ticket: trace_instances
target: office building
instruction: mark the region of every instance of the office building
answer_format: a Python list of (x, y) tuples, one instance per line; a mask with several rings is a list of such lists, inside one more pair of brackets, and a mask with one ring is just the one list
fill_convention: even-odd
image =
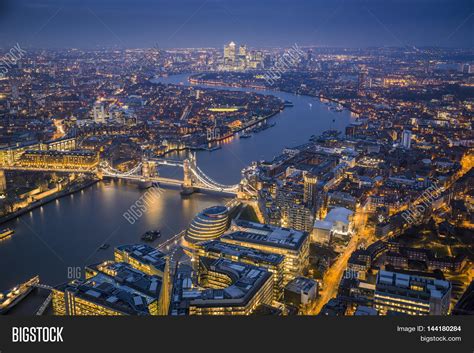
[(368, 68), (364, 66), (365, 67), (360, 68), (358, 78), (358, 92), (359, 94), (364, 92), (364, 90), (370, 87), (370, 82), (368, 76)]
[(205, 257), (212, 259), (222, 258), (226, 258), (230, 260), (265, 268), (273, 274), (274, 300), (279, 300), (283, 291), (284, 265), (284, 256), (237, 245), (226, 243), (219, 241), (212, 241), (200, 244), (195, 253), (196, 258)]
[(116, 247), (114, 251), (114, 258), (116, 262), (122, 262), (130, 264), (134, 268), (150, 276), (158, 276), (162, 281), (160, 297), (161, 302), (160, 306), (166, 313), (169, 305), (169, 295), (171, 290), (170, 285), (169, 262), (168, 256), (153, 247), (143, 244), (134, 244), (132, 245), (124, 245)]
[(238, 56), (237, 54), (238, 65), (242, 67), (246, 67), (247, 61), (248, 60), (247, 55), (247, 49), (246, 45), (240, 45), (239, 47)]
[(231, 41), (230, 43), (224, 46), (224, 65), (234, 65), (236, 60), (236, 45), (235, 43)]
[(318, 293), (318, 289), (317, 282), (312, 279), (304, 277), (296, 277), (287, 284), (284, 289), (284, 300), (285, 304), (290, 305), (296, 308), (303, 314), (310, 304), (314, 302), (317, 297)]
[(233, 233), (227, 234), (221, 237), (221, 241), (276, 254), (285, 256), (285, 271), (283, 285), (285, 285), (292, 279), (302, 274), (309, 264), (309, 235), (305, 232), (264, 224), (257, 223), (238, 220), (234, 222), (232, 227)]
[(412, 132), (409, 130), (404, 130), (402, 133), (401, 142), (401, 146), (406, 149), (410, 149), (411, 147)]
[(188, 228), (183, 243), (184, 247), (192, 248), (194, 244), (219, 238), (227, 230), (229, 221), (228, 218), (228, 209), (224, 206), (214, 206), (206, 209), (197, 214)]
[(232, 42), (228, 44), (224, 45), (223, 62), (219, 69), (226, 70), (238, 70), (257, 69), (263, 67), (264, 57), (263, 53), (260, 51), (249, 51), (246, 45), (242, 44), (237, 47), (236, 43)]
[(166, 308), (160, 307), (160, 300), (162, 281), (158, 276), (151, 276), (137, 270), (127, 263), (106, 262), (86, 267), (86, 279), (82, 281), (77, 280), (55, 287), (52, 292), (53, 311), (55, 315), (83, 315), (87, 316), (94, 315), (166, 315)]
[(212, 259), (201, 257), (198, 264), (197, 287), (192, 282), (192, 271), (187, 265), (184, 269), (178, 268), (173, 286), (172, 300), (169, 315), (250, 315), (262, 304), (271, 305), (273, 297), (273, 283), (272, 274), (267, 269), (240, 262), (235, 262), (225, 258)]
[(377, 276), (374, 298), (374, 306), (380, 313), (385, 314), (390, 311), (399, 312), (411, 315), (447, 315), (449, 311), (449, 307), (451, 296), (451, 283), (447, 281), (427, 277), (411, 275), (380, 270)]

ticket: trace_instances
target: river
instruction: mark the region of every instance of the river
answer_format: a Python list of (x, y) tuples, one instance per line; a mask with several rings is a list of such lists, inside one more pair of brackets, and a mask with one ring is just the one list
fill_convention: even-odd
[[(75, 194), (59, 199), (34, 210), (1, 226), (14, 228), (15, 232), (13, 236), (0, 242), (0, 290), (6, 289), (39, 273), (42, 283), (54, 285), (67, 281), (69, 269), (113, 258), (113, 247), (120, 244), (140, 242), (140, 235), (150, 229), (161, 229), (162, 237), (153, 244), (155, 245), (175, 234), (186, 227), (197, 212), (212, 205), (221, 204), (228, 200), (220, 195), (204, 194), (194, 194), (188, 198), (181, 198), (178, 189), (163, 189), (159, 196), (152, 198), (152, 204), (141, 218), (132, 225), (121, 215), (146, 192), (135, 185), (122, 181), (104, 181)], [(224, 184), (236, 184), (240, 179), (240, 170), (254, 160), (271, 159), (288, 146), (293, 146), (307, 142), (311, 135), (317, 135), (328, 129), (343, 130), (351, 120), (350, 113), (346, 111), (337, 113), (329, 110), (315, 98), (294, 95), (289, 93), (269, 91), (256, 91), (262, 94), (272, 94), (282, 99), (293, 102), (294, 106), (286, 109), (272, 118), (276, 126), (260, 132), (247, 139), (234, 138), (227, 142), (222, 142), (222, 148), (213, 152), (201, 151), (197, 153), (197, 161), (200, 168), (213, 179)], [(188, 84), (187, 75), (177, 75), (155, 80), (163, 83)], [(111, 246), (105, 250), (97, 250), (102, 243), (107, 243)], [(250, 89), (224, 88), (234, 90), (255, 91)]]

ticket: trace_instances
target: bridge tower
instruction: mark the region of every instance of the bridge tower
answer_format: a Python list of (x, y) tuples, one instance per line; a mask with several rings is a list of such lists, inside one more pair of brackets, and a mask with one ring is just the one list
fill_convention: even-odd
[(143, 158), (142, 163), (141, 173), (144, 179), (146, 179), (150, 177), (150, 173), (149, 164), (147, 160)]
[(193, 175), (192, 169), (195, 169), (196, 165), (196, 157), (195, 153), (191, 152), (190, 151), (188, 158), (183, 161), (183, 173), (184, 175), (181, 194), (184, 195), (189, 195), (195, 192), (194, 186)]
[(156, 162), (147, 160), (148, 159), (143, 159), (142, 161), (141, 174), (142, 175), (144, 179), (148, 179), (157, 175), (157, 173), (156, 166), (157, 168)]

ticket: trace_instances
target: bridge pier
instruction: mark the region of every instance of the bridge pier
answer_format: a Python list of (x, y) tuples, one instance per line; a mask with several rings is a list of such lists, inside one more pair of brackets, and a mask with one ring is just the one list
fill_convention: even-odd
[(197, 189), (193, 187), (185, 187), (183, 183), (182, 188), (182, 189), (180, 193), (183, 196), (189, 196), (197, 191)]
[(184, 179), (183, 181), (181, 195), (184, 196), (188, 196), (194, 193), (196, 190), (193, 185), (193, 177), (191, 167), (192, 169), (195, 164), (195, 158), (194, 154), (191, 153), (189, 158), (185, 159), (183, 162), (183, 173)]

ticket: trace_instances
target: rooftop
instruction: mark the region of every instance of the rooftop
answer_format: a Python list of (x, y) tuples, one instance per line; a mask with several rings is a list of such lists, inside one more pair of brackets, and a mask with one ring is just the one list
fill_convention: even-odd
[(127, 253), (131, 257), (142, 263), (151, 265), (160, 270), (161, 271), (165, 271), (166, 261), (166, 255), (162, 252), (150, 246), (143, 244), (134, 244), (130, 245), (122, 245), (117, 247), (116, 250)]
[(299, 231), (297, 230), (270, 225), (238, 220), (239, 221), (235, 221), (235, 227), (236, 231), (232, 233), (223, 235), (221, 238), (224, 242), (228, 239), (264, 245), (274, 247), (284, 248), (292, 250), (297, 250), (301, 247), (308, 235), (306, 232)]
[(149, 276), (137, 270), (133, 269), (130, 265), (123, 263), (116, 263), (107, 262), (91, 266), (89, 269), (97, 273), (85, 281), (75, 281), (57, 286), (56, 289), (62, 291), (74, 292), (75, 296), (108, 308), (132, 315), (150, 315), (148, 305), (157, 300), (159, 296), (161, 288), (161, 279), (156, 276)]
[(201, 248), (205, 251), (209, 253), (213, 253), (229, 255), (241, 259), (248, 259), (260, 263), (266, 263), (274, 265), (277, 265), (284, 261), (284, 256), (276, 254), (270, 253), (236, 245), (222, 242), (218, 241), (210, 241), (201, 245)]
[(199, 261), (201, 267), (212, 272), (217, 272), (228, 276), (232, 282), (228, 287), (221, 289), (201, 288), (191, 285), (191, 273), (189, 270), (183, 271), (178, 270), (174, 285), (171, 307), (171, 315), (188, 314), (190, 306), (199, 307), (238, 307), (245, 306), (253, 296), (267, 281), (271, 279), (272, 274), (266, 269), (243, 263), (221, 258), (217, 259), (213, 259), (201, 257)]
[(317, 286), (317, 282), (314, 280), (309, 278), (303, 277), (297, 277), (292, 280), (285, 286), (285, 290), (288, 290), (292, 292), (299, 293), (303, 292), (304, 293), (308, 293), (313, 287)]
[(415, 275), (411, 275), (402, 273), (380, 270), (377, 276), (376, 285), (376, 291), (381, 291), (390, 293), (396, 295), (407, 295), (421, 299), (438, 298), (442, 298), (447, 292), (451, 290), (451, 283), (447, 281), (433, 278)]

